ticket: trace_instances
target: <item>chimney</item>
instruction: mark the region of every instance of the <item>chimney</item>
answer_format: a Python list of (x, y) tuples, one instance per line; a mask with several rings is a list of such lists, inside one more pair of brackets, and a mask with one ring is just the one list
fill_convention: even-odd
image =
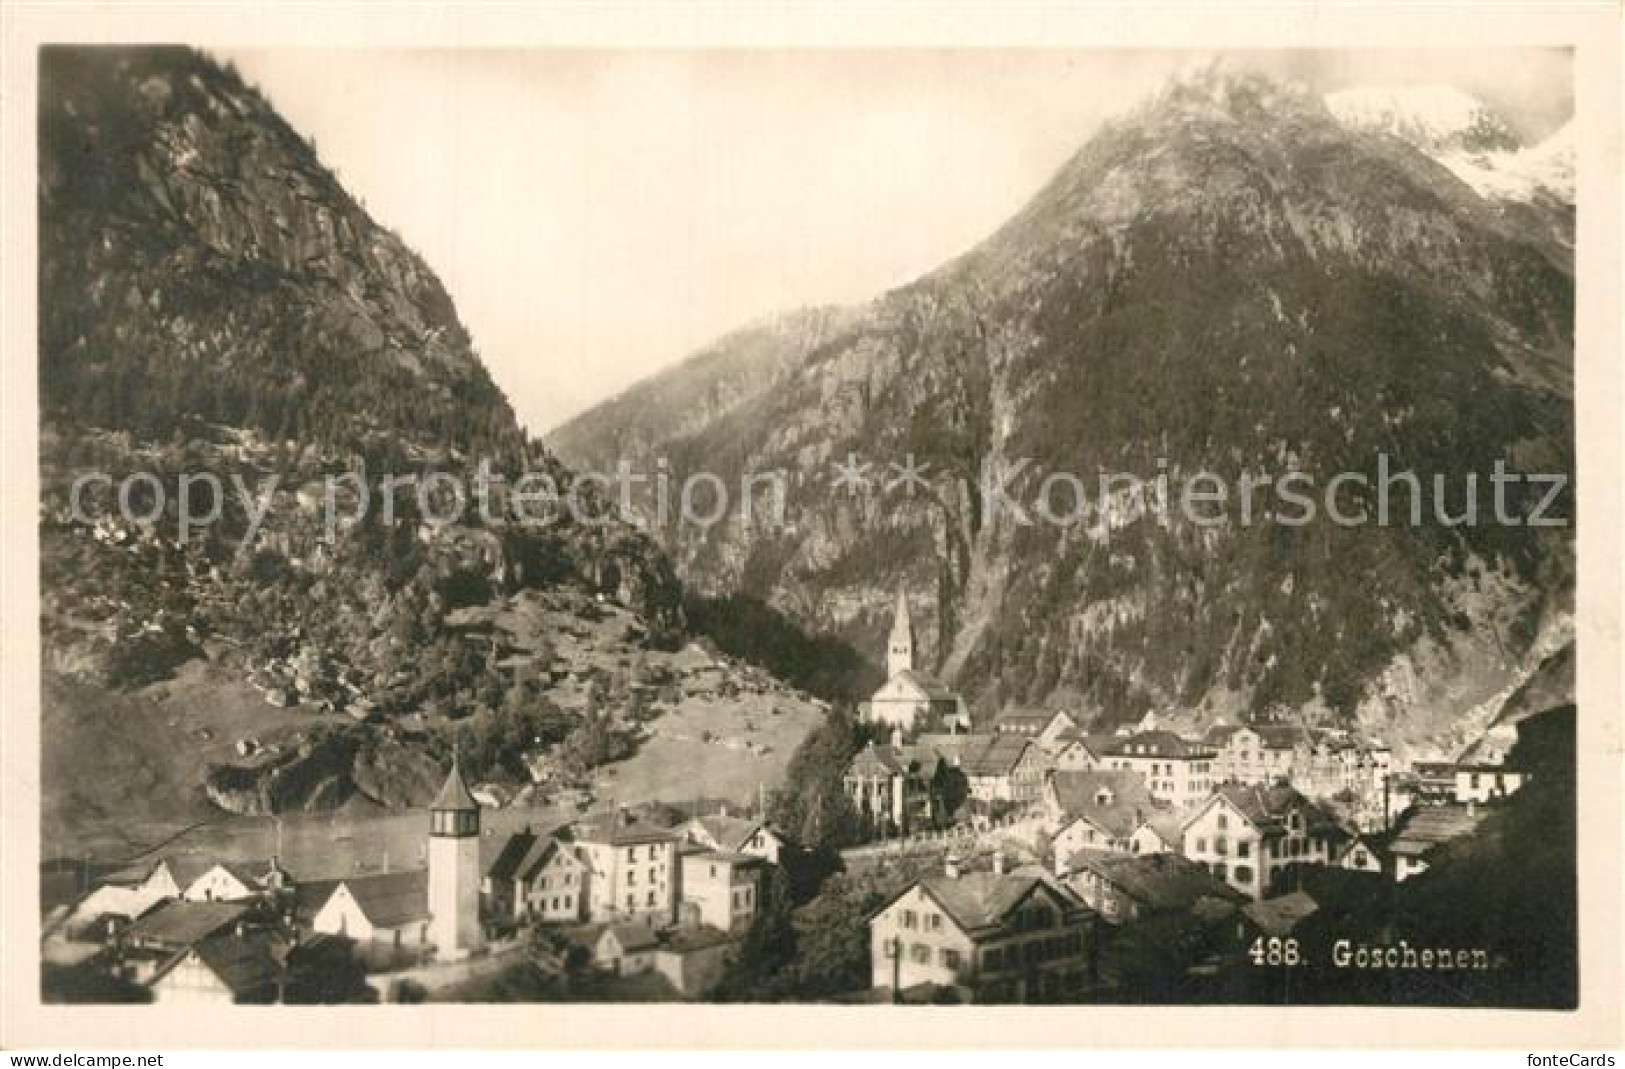
[(1476, 801), (1470, 799), (1466, 805), (1466, 810), (1468, 817), (1476, 817)]
[(1005, 856), (1002, 849), (995, 849), (992, 861), (992, 870), (995, 875), (1004, 875), (1006, 866)]
[(956, 855), (951, 852), (945, 856), (944, 869), (944, 874), (950, 879), (957, 879), (960, 874), (960, 860)]
[(718, 811), (720, 816), (725, 818), (729, 815), (727, 802), (719, 804), (719, 809)]

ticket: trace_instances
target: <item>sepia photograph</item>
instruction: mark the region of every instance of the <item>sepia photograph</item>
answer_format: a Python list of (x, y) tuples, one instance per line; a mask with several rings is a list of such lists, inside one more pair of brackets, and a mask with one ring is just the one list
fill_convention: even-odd
[[(1586, 276), (1580, 189), (1619, 196), (1617, 95), (1594, 110), (1612, 145), (1588, 158), (1576, 45), (1503, 41), (1294, 46), (504, 44), (66, 36), (31, 46), (24, 184), (33, 248), (6, 242), (6, 272), (27, 276), (33, 337), (4, 355), (36, 402), (6, 416), (35, 454), (17, 517), (37, 598), (10, 608), (38, 646), (10, 645), (7, 756), (26, 769), (32, 806), (5, 812), (39, 847), (14, 867), (33, 990), (6, 990), (49, 1013), (208, 1021), (243, 1005), (366, 1029), (370, 1015), (535, 1003), (535, 1022), (656, 1002), (674, 1023), (706, 1006), (820, 1007), (840, 1020), (967, 1021), (1014, 1006), (1052, 1021), (1143, 1009), (1524, 1011), (1539, 1025), (1619, 1006), (1618, 972), (1581, 969), (1588, 950), (1618, 955), (1619, 707), (1579, 708), (1584, 668), (1617, 664), (1619, 580), (1584, 579), (1579, 539), (1614, 536), (1619, 486), (1581, 495), (1577, 472), (1618, 443), (1612, 379), (1584, 392), (1579, 294), (1619, 275)], [(1266, 1033), (1194, 1042), (1271, 1046)]]

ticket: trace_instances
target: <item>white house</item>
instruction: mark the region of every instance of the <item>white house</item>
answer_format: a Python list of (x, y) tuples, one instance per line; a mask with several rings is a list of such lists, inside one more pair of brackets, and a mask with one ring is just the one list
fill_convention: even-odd
[(339, 881), (314, 916), (312, 926), (315, 931), (344, 936), (364, 942), (378, 942), (400, 947), (421, 946), (429, 942), (428, 872), (425, 868), (351, 877)]

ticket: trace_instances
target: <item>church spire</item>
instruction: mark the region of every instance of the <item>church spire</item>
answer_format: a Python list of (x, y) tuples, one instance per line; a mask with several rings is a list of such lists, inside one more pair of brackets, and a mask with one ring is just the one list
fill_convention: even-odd
[(900, 584), (898, 589), (892, 628), (888, 643), (887, 660), (887, 675), (892, 677), (914, 668), (914, 633), (905, 588)]

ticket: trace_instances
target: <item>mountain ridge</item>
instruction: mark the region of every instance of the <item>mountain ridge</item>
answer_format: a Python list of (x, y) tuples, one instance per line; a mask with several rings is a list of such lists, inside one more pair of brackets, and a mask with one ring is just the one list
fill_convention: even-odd
[[(1547, 628), (1561, 629), (1572, 547), (1519, 530), (1326, 535), (1323, 546), (1295, 533), (1152, 531), (1142, 522), (1107, 545), (1092, 537), (981, 524), (977, 470), (1031, 456), (1047, 471), (1170, 471), (1369, 468), (1379, 445), (1421, 470), (1461, 477), (1500, 456), (1571, 471), (1572, 263), (1561, 246), (1481, 197), (1435, 158), (1386, 133), (1348, 128), (1315, 95), (1255, 74), (1223, 71), (1188, 75), (1097, 132), (1009, 222), (969, 252), (862, 307), (852, 324), (704, 430), (658, 443), (676, 471), (787, 470), (794, 502), (787, 528), (661, 532), (682, 576), (697, 589), (762, 596), (801, 620), (873, 649), (883, 634), (887, 597), (901, 578), (933, 603), (923, 642), (933, 666), (959, 681), (985, 709), (1013, 702), (1068, 700), (1110, 720), (1152, 707), (1308, 706), (1383, 723), (1424, 701), (1387, 678), (1395, 670), (1482, 679), (1448, 702), (1459, 710), (1492, 693)], [(936, 466), (929, 500), (845, 500), (828, 491), (827, 464), (850, 451), (894, 463), (911, 453)], [(1337, 553), (1393, 578), (1379, 595), (1310, 568), (1335, 545)], [(1311, 641), (1295, 652), (1281, 634), (1316, 635), (1324, 612), (1343, 614), (1345, 646)], [(590, 412), (571, 424), (567, 453), (592, 440)], [(1238, 599), (1235, 620), (1213, 620), (1216, 594)]]

